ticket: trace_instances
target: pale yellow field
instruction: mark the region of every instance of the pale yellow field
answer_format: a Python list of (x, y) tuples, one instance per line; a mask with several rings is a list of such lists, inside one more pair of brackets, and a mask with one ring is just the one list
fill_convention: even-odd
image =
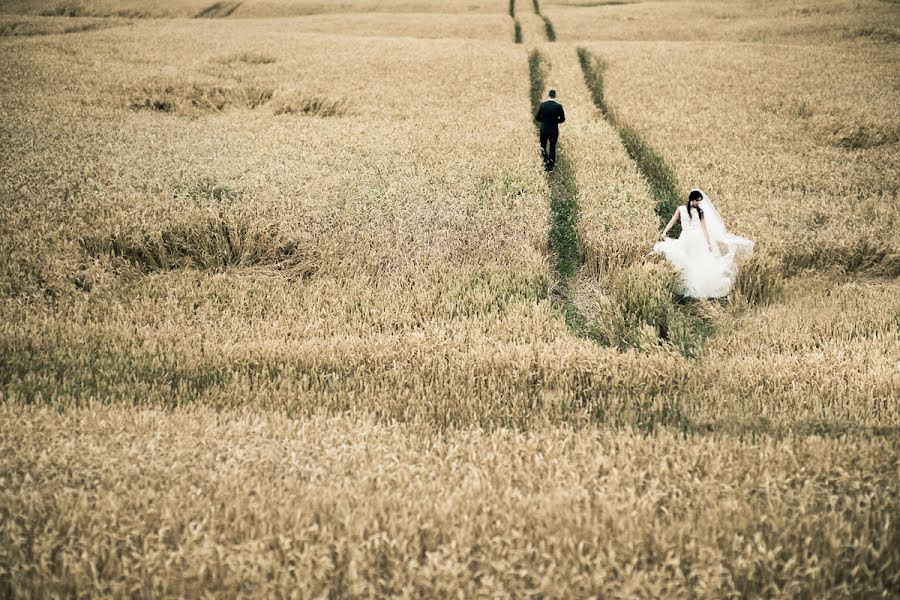
[(167, 0), (163, 2), (151, 2), (143, 0), (3, 0), (0, 3), (0, 14), (35, 14), (69, 16), (97, 16), (142, 17), (192, 17), (196, 16), (212, 18), (235, 17), (287, 17), (334, 13), (376, 12), (399, 13), (430, 13), (439, 19), (448, 14), (473, 13), (484, 14), (508, 12), (508, 4), (501, 0), (358, 0), (348, 2), (332, 0), (226, 0), (218, 2), (206, 0)]
[[(900, 105), (896, 3), (653, 2), (580, 7), (567, 3), (504, 2), (456, 1), (246, 2), (191, 19), (213, 3), (83, 0), (65, 12), (48, 2), (0, 2), (0, 451), (0, 596), (446, 597), (879, 597), (897, 590), (900, 428), (900, 203)], [(730, 298), (716, 302), (683, 302), (673, 296), (674, 274), (648, 252), (661, 227), (648, 181), (619, 138), (626, 124), (668, 163), (682, 193), (697, 184), (710, 193), (732, 230), (757, 241), (757, 253)], [(557, 173), (543, 174), (528, 95), (535, 76), (557, 89), (566, 108)], [(557, 243), (560, 197), (574, 199), (575, 273)], [(609, 117), (598, 110), (579, 61), (579, 47), (600, 62)], [(691, 24), (709, 33), (704, 41), (681, 39)]]
[(401, 13), (405, 12), (414, 13), (426, 12), (434, 14), (435, 20), (444, 20), (449, 14), (472, 13), (484, 15), (492, 13), (508, 13), (508, 0), (368, 0), (354, 0), (347, 2), (338, 2), (331, 0), (247, 0), (235, 12), (235, 16), (246, 17), (279, 17), (339, 12), (351, 12), (355, 11)]
[(509, 41), (513, 34), (513, 24), (508, 15), (498, 13), (482, 14), (443, 14), (438, 17), (430, 13), (375, 12), (371, 13), (340, 13), (334, 12), (287, 20), (284, 26), (294, 32), (301, 32), (369, 36), (476, 39)]
[(853, 440), (812, 438), (739, 440), (735, 437), (654, 435), (557, 429), (437, 432), (432, 429), (339, 417), (297, 420), (249, 411), (221, 413), (201, 408), (173, 410), (96, 406), (60, 414), (51, 408), (8, 404), (2, 408), (0, 515), (0, 557), (19, 593), (132, 596), (248, 596), (429, 597), (453, 595), (503, 597), (702, 597), (878, 595), (897, 578), (890, 561), (896, 559), (900, 448), (896, 439)]
[[(172, 0), (165, 2), (148, 2), (144, 0), (63, 0), (55, 1), (33, 0), (1, 0), (0, 5), (0, 14), (60, 16), (69, 18), (76, 17), (192, 17), (213, 3), (205, 0)], [(221, 4), (235, 4), (230, 1)]]
[[(606, 89), (616, 110), (668, 158), (684, 185), (703, 185), (740, 230), (786, 259), (792, 266), (825, 268), (850, 263), (853, 248), (867, 242), (887, 255), (870, 269), (892, 276), (900, 275), (900, 248), (896, 234), (900, 214), (897, 196), (900, 171), (900, 109), (896, 103), (900, 74), (895, 67), (900, 59), (900, 47), (895, 44), (852, 45), (778, 46), (703, 42), (681, 43), (664, 42), (635, 45), (590, 45), (609, 65)], [(741, 98), (741, 110), (734, 110), (733, 98)]]
[(543, 12), (551, 18), (558, 32), (560, 41), (594, 41), (598, 40), (641, 41), (704, 42), (710, 41), (747, 42), (759, 44), (780, 44), (799, 45), (845, 43), (895, 43), (900, 40), (900, 21), (895, 3), (890, 0), (861, 0), (853, 2), (842, 0), (803, 0), (787, 2), (760, 2), (752, 0), (731, 0), (726, 2), (706, 0), (618, 2), (542, 0)]
[(0, 14), (0, 37), (49, 35), (56, 34), (67, 34), (121, 26), (129, 24), (129, 21), (123, 19), (99, 17), (76, 17), (66, 18), (22, 15)]

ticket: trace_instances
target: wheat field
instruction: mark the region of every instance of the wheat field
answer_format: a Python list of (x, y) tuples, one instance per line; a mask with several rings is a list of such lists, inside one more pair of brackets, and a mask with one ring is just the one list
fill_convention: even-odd
[[(897, 597), (900, 581), (900, 204), (900, 4), (879, 0), (589, 2), (504, 0), (248, 0), (244, 2), (117, 0), (0, 0), (0, 532), (0, 597), (616, 597)], [(710, 193), (732, 230), (757, 242), (728, 299), (694, 302), (677, 297), (675, 273), (648, 252), (673, 207), (695, 185)], [(548, 87), (556, 87), (566, 108), (556, 172), (544, 173), (531, 114)]]

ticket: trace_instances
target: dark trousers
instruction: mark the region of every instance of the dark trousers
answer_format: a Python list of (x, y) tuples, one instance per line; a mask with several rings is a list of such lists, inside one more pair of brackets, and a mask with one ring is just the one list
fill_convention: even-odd
[[(558, 133), (552, 134), (541, 132), (540, 137), (541, 153), (547, 168), (553, 168), (556, 157), (556, 148), (559, 135)], [(547, 148), (549, 142), (549, 151)]]

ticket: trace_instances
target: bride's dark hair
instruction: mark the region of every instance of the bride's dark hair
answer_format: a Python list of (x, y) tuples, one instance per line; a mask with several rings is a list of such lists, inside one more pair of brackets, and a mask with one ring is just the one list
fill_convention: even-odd
[[(696, 200), (702, 200), (703, 196), (701, 192), (695, 189), (690, 192), (686, 204), (687, 211), (690, 219), (692, 218), (691, 211), (692, 210), (691, 201)], [(698, 205), (696, 208), (698, 215), (701, 220), (703, 219), (703, 212)]]

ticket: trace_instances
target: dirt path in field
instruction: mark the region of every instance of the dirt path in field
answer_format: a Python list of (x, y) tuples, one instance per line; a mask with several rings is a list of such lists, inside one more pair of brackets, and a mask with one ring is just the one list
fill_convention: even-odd
[(516, 0), (509, 0), (509, 15), (513, 21), (514, 31), (513, 33), (514, 43), (519, 44), (523, 43), (522, 27), (520, 22), (516, 16)]
[(542, 14), (540, 6), (540, 0), (532, 0), (534, 14), (538, 16), (543, 22), (545, 36), (547, 41), (552, 42), (556, 42), (556, 34), (552, 23), (548, 17)]
[[(509, 13), (514, 25), (514, 42), (533, 44), (556, 41), (556, 35), (551, 20), (541, 13), (539, 0), (530, 0), (530, 10), (518, 11), (516, 0), (510, 0), (509, 7)], [(529, 0), (520, 0), (527, 3)]]

